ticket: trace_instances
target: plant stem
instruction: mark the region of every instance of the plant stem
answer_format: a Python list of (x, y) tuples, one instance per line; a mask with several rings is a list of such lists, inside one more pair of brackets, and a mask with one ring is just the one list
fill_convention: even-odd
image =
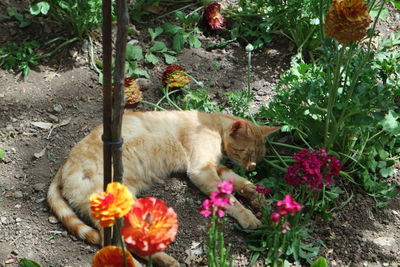
[(329, 96), (327, 106), (327, 112), (325, 120), (324, 146), (325, 150), (329, 150), (330, 143), (331, 144), (332, 144), (332, 140), (330, 140), (330, 131), (329, 133), (331, 119), (333, 118), (333, 107), (336, 100), (336, 98), (339, 86), (340, 76), (340, 68), (342, 64), (343, 57), (346, 47), (347, 46), (342, 46), (339, 51), (338, 54), (336, 65), (334, 71), (333, 83), (331, 85), (329, 89)]

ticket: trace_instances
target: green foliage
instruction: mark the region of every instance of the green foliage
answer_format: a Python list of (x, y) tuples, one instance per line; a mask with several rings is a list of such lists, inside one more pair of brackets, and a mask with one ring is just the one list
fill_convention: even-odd
[(197, 11), (191, 13), (186, 15), (181, 11), (176, 11), (176, 17), (178, 21), (183, 26), (179, 26), (168, 23), (163, 24), (163, 29), (166, 34), (172, 37), (172, 49), (178, 53), (184, 48), (185, 44), (187, 44), (192, 48), (197, 48), (201, 47), (201, 43), (197, 36), (202, 31), (196, 26), (200, 19), (200, 16)]
[(154, 65), (158, 63), (159, 61), (158, 57), (155, 55), (160, 54), (164, 57), (166, 64), (172, 64), (176, 62), (177, 60), (175, 56), (173, 56), (177, 53), (174, 51), (169, 50), (166, 45), (163, 41), (158, 41), (154, 40), (165, 31), (162, 28), (158, 27), (154, 29), (152, 28), (147, 28), (151, 38), (150, 47), (150, 48), (146, 50), (145, 61)]
[(238, 3), (239, 7), (230, 7), (227, 11), (227, 17), (233, 20), (233, 26), (230, 32), (232, 41), (237, 39), (245, 41), (245, 43), (251, 43), (256, 49), (262, 47), (271, 41), (272, 19), (267, 15), (269, 12), (271, 7), (269, 6), (268, 1), (260, 0), (253, 1), (249, 0), (240, 0)]
[(183, 110), (197, 110), (207, 112), (219, 112), (223, 109), (215, 102), (210, 100), (210, 95), (208, 90), (203, 88), (201, 89), (193, 90), (189, 90), (182, 99), (181, 101), (182, 105), (181, 105)]
[(150, 77), (147, 72), (147, 71), (138, 67), (138, 62), (142, 60), (143, 60), (143, 51), (141, 47), (137, 45), (135, 45), (127, 44), (126, 49), (126, 54), (125, 71), (127, 76), (137, 78), (141, 76), (148, 78)]
[[(315, 64), (306, 64), (299, 55), (292, 60), (292, 67), (282, 78), (277, 88), (278, 94), (270, 105), (262, 110), (259, 115), (286, 124), (289, 129), (295, 129), (305, 134), (306, 138), (313, 146), (329, 148), (339, 154), (346, 171), (351, 171), (352, 175), (347, 176), (352, 181), (356, 180), (369, 194), (382, 201), (381, 206), (389, 198), (395, 194), (395, 186), (381, 180), (392, 175), (394, 160), (400, 153), (395, 149), (400, 146), (399, 135), (399, 110), (398, 101), (400, 94), (398, 78), (399, 74), (399, 53), (385, 47), (375, 52), (366, 52), (354, 45), (343, 51), (336, 50), (334, 42), (327, 42), (320, 58)], [(338, 59), (345, 60), (343, 70), (336, 77), (334, 69), (339, 65)], [(335, 79), (342, 81), (336, 91), (329, 91)], [(329, 102), (332, 95), (335, 101), (329, 109)], [(327, 117), (333, 122), (327, 127), (326, 123)], [(389, 40), (382, 42), (388, 44)]]
[(232, 30), (230, 30), (232, 40), (241, 39), (247, 43), (251, 43), (256, 49), (262, 47), (272, 40), (271, 34), (278, 33), (285, 36), (295, 43), (299, 51), (311, 51), (317, 48), (321, 44), (322, 34), (320, 22), (322, 17), (322, 9), (318, 9), (320, 1), (314, 0), (292, 0), (288, 1), (276, 0), (240, 0), (237, 7), (230, 7), (228, 11), (228, 17), (234, 21)]
[(326, 259), (322, 257), (318, 258), (311, 266), (312, 267), (328, 267), (328, 264)]
[(0, 149), (0, 159), (4, 158), (6, 154), (5, 155), (5, 151), (2, 149)]
[(250, 105), (252, 102), (254, 96), (253, 94), (249, 94), (245, 91), (239, 91), (235, 92), (225, 92), (228, 97), (226, 109), (232, 113), (233, 115), (245, 118), (250, 118)]
[(0, 48), (0, 67), (6, 70), (13, 70), (18, 72), (22, 72), (24, 76), (28, 75), (30, 71), (30, 67), (38, 64), (39, 54), (38, 56), (37, 52), (39, 48), (39, 43), (36, 41), (24, 41), (20, 43), (7, 43), (3, 44)]
[(397, 10), (400, 10), (400, 1), (398, 0), (393, 0), (389, 1)]
[(100, 26), (102, 22), (102, 0), (64, 0), (60, 1), (56, 0), (47, 0), (45, 1), (34, 1), (30, 11), (32, 15), (47, 14), (57, 23), (61, 26), (72, 36), (81, 38), (90, 31)]
[(20, 23), (19, 27), (22, 28), (29, 26), (32, 22), (31, 20), (25, 19), (23, 15), (18, 12), (16, 8), (12, 7), (7, 7), (7, 12), (10, 17), (13, 17), (20, 22)]
[(218, 216), (214, 214), (211, 219), (209, 228), (208, 229), (207, 255), (208, 259), (208, 267), (233, 267), (233, 258), (228, 259), (228, 256), (231, 250), (231, 243), (225, 248), (225, 244), (223, 232), (226, 220), (224, 217), (222, 220), (222, 224)]
[(21, 259), (19, 262), (19, 266), (22, 267), (41, 267), (41, 265), (34, 261), (26, 259)]

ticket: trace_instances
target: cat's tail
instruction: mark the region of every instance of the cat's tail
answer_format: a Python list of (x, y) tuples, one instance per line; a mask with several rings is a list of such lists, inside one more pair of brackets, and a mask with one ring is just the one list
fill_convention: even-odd
[(62, 168), (60, 168), (51, 183), (48, 191), (47, 198), (48, 203), (51, 208), (60, 221), (64, 224), (71, 233), (80, 238), (90, 243), (101, 245), (101, 239), (99, 231), (89, 226), (80, 219), (65, 200), (62, 195), (61, 191), (60, 178)]

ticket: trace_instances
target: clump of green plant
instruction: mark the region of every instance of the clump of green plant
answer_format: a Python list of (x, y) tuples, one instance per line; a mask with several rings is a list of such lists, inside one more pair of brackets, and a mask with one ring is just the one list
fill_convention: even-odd
[(39, 62), (39, 54), (38, 56), (39, 43), (36, 41), (24, 41), (20, 43), (7, 43), (3, 44), (0, 48), (0, 67), (6, 70), (13, 70), (17, 72), (22, 72), (24, 76), (28, 75), (31, 67), (37, 65)]
[(176, 53), (180, 52), (184, 47), (186, 43), (192, 48), (197, 48), (201, 47), (201, 43), (197, 37), (197, 35), (201, 33), (201, 31), (197, 25), (199, 22), (200, 16), (197, 10), (196, 10), (186, 15), (181, 11), (176, 11), (176, 18), (182, 26), (179, 26), (168, 23), (164, 23), (163, 27), (165, 34), (172, 36), (172, 48)]
[[(367, 48), (358, 45), (357, 40), (342, 40), (340, 34), (334, 36), (345, 43), (340, 43), (332, 39), (326, 39), (321, 50), (321, 54), (314, 64), (309, 64), (305, 62), (300, 54), (293, 58), (292, 67), (282, 78), (276, 90), (278, 94), (270, 105), (262, 110), (260, 115), (286, 124), (286, 130), (294, 130), (301, 138), (312, 146), (322, 147), (341, 157), (345, 171), (343, 175), (351, 181), (363, 187), (369, 194), (377, 199), (378, 206), (386, 205), (388, 199), (396, 194), (395, 185), (385, 182), (384, 178), (389, 177), (393, 172), (394, 161), (399, 158), (399, 144), (400, 126), (398, 101), (400, 93), (398, 82), (399, 71), (398, 52), (387, 47), (378, 48), (375, 52), (370, 48), (371, 38), (367, 44)], [(384, 40), (385, 44), (397, 42), (391, 37), (390, 41)], [(370, 32), (374, 31), (373, 27)]]
[(102, 0), (66, 0), (62, 1), (52, 0), (43, 1), (37, 0), (34, 1), (30, 10), (32, 15), (47, 15), (56, 23), (63, 27), (71, 36), (81, 38), (90, 31), (100, 26), (102, 22)]
[(247, 43), (251, 43), (257, 49), (272, 41), (271, 34), (281, 34), (294, 42), (300, 51), (306, 51), (313, 50), (318, 47), (321, 42), (322, 38), (319, 25), (322, 20), (321, 13), (322, 9), (318, 9), (320, 1), (314, 0), (293, 0), (289, 1), (273, 0), (255, 0), (239, 0), (237, 6), (230, 6), (227, 12), (228, 17), (234, 22), (231, 31), (231, 39), (242, 39)]

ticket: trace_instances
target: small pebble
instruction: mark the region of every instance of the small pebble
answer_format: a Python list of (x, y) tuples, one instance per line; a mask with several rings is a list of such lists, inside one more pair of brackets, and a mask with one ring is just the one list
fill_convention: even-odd
[(14, 196), (16, 198), (23, 198), (23, 192), (21, 191), (15, 191)]
[(49, 216), (51, 217), (48, 217), (48, 221), (52, 224), (57, 224), (58, 222), (57, 218), (53, 216)]

